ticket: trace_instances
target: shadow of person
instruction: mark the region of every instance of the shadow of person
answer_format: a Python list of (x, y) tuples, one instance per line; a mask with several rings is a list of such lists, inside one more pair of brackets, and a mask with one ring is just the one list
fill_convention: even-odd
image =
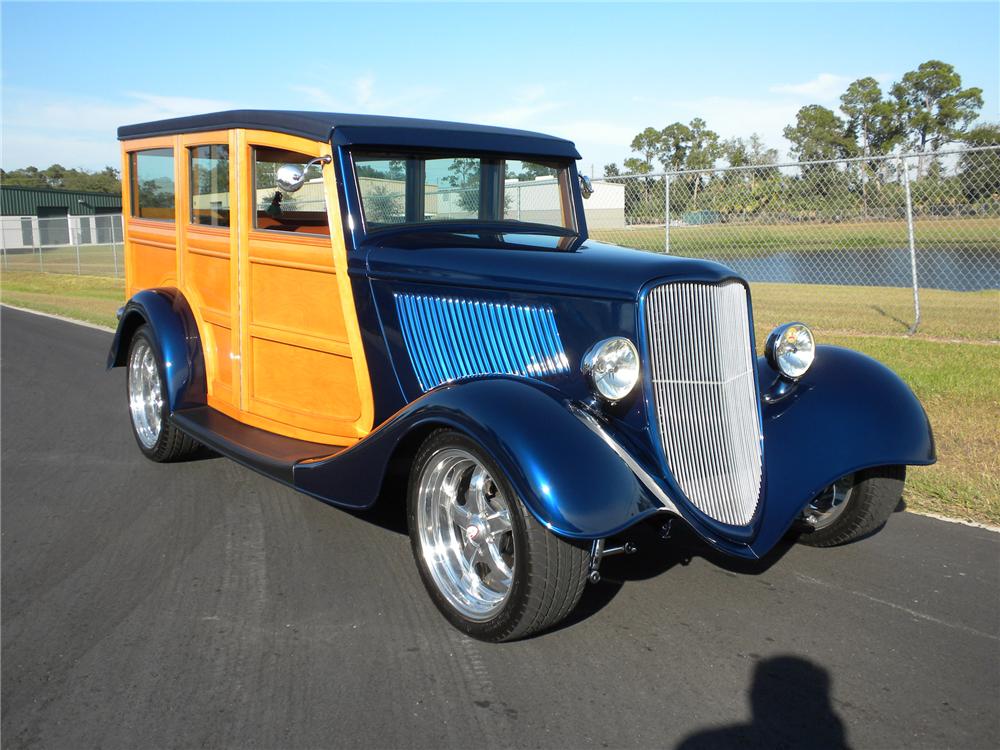
[(805, 659), (794, 656), (778, 656), (761, 661), (755, 669), (749, 696), (752, 714), (750, 723), (700, 731), (684, 739), (678, 746), (678, 750), (706, 750), (718, 748), (766, 748), (775, 750), (797, 748), (842, 749), (848, 747), (844, 725), (833, 709), (830, 699), (831, 680), (826, 670)]

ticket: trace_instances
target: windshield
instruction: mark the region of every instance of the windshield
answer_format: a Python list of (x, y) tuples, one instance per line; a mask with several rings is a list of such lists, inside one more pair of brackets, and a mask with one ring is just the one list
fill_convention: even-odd
[(570, 187), (568, 163), (488, 156), (408, 154), (400, 152), (355, 152), (353, 158), (366, 232), (413, 226), (443, 229), (449, 226), (473, 228), (477, 225), (502, 225), (506, 231), (542, 232), (569, 235), (577, 233)]

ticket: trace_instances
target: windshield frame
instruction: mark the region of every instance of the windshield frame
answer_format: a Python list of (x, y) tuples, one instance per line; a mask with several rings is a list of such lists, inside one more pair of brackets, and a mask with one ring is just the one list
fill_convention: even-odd
[[(579, 219), (574, 184), (574, 160), (515, 152), (469, 151), (458, 149), (430, 149), (393, 146), (362, 146), (351, 146), (348, 152), (352, 186), (359, 214), (356, 222), (365, 238), (381, 238), (390, 234), (429, 231), (444, 232), (498, 232), (510, 234), (542, 234), (560, 237), (577, 238), (581, 236), (582, 227)], [(374, 158), (385, 159), (389, 157), (422, 160), (456, 158), (472, 158), (492, 162), (518, 161), (557, 167), (557, 174), (551, 178), (558, 188), (563, 225), (531, 222), (514, 219), (489, 219), (467, 218), (414, 221), (372, 226), (368, 219), (361, 190), (358, 162)], [(508, 184), (500, 173), (500, 190)], [(534, 184), (523, 180), (522, 184)]]

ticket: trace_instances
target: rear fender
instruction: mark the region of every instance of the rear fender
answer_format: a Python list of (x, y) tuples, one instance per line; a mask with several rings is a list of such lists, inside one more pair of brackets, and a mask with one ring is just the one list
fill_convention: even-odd
[(173, 288), (159, 288), (140, 291), (130, 299), (123, 309), (107, 359), (107, 368), (126, 366), (132, 338), (138, 328), (144, 324), (148, 325), (155, 345), (163, 362), (170, 411), (204, 404), (206, 399), (206, 381), (204, 360), (200, 335), (189, 305), (181, 292)]

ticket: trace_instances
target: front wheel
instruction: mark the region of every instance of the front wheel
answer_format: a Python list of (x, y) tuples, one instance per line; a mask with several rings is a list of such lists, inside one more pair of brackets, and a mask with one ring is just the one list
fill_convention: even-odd
[(899, 504), (905, 480), (905, 466), (887, 466), (858, 472), (844, 477), (828, 487), (810, 502), (803, 513), (801, 521), (802, 531), (798, 541), (809, 546), (828, 547), (846, 544), (869, 535), (881, 528)]
[(547, 531), (524, 507), (502, 472), (473, 441), (456, 431), (441, 429), (428, 436), (413, 461), (408, 494), (408, 518), (412, 549), (424, 584), (436, 605), (453, 625), (473, 637), (494, 642), (513, 640), (550, 627), (567, 616), (578, 602), (584, 588), (589, 565), (588, 551)]

